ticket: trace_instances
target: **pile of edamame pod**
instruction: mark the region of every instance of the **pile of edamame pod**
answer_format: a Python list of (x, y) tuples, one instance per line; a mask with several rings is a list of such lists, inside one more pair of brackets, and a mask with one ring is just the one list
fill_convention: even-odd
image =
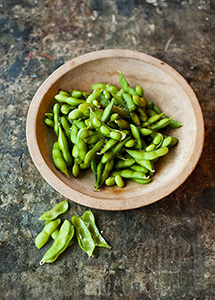
[(143, 88), (138, 85), (133, 89), (120, 71), (119, 76), (120, 89), (113, 85), (104, 83), (95, 83), (92, 87), (92, 92), (85, 92), (77, 90), (63, 91), (61, 89), (55, 97), (56, 102), (51, 111), (46, 113), (45, 123), (55, 131), (57, 140), (53, 145), (52, 155), (55, 166), (66, 175), (73, 174), (71, 175), (77, 178), (81, 170), (91, 169), (94, 175), (95, 181), (95, 186), (97, 191), (102, 185), (111, 186), (116, 185), (122, 188), (125, 184), (125, 180), (129, 179), (140, 184), (146, 184), (150, 182), (155, 171), (154, 164), (159, 158), (167, 154), (170, 148), (178, 143), (178, 139), (168, 135), (168, 129), (182, 127), (181, 123), (166, 116), (156, 104), (145, 99)]
[(77, 238), (79, 246), (87, 253), (89, 257), (93, 256), (93, 253), (96, 246), (99, 247), (111, 248), (101, 234), (95, 222), (95, 218), (93, 214), (90, 210), (85, 211), (81, 217), (77, 216), (74, 216), (71, 218), (73, 225), (68, 220), (64, 220), (62, 225), (60, 227), (61, 220), (59, 216), (64, 213), (68, 210), (69, 206), (68, 202), (65, 200), (55, 205), (51, 210), (45, 212), (39, 219), (45, 221), (45, 225), (42, 231), (36, 236), (35, 240), (35, 244), (38, 249), (42, 248), (49, 240), (51, 237), (54, 241), (53, 244), (47, 251), (40, 262), (40, 266), (46, 263), (53, 263), (58, 257), (58, 256), (74, 243), (76, 237)]

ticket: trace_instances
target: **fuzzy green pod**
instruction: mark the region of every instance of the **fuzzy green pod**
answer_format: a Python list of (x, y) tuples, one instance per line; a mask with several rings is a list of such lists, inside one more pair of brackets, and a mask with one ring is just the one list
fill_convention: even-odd
[(41, 215), (42, 216), (38, 219), (41, 220), (52, 220), (56, 219), (59, 215), (64, 213), (68, 210), (69, 206), (68, 202), (66, 201), (68, 200), (63, 200), (65, 201), (62, 201), (54, 206), (51, 210), (47, 211)]

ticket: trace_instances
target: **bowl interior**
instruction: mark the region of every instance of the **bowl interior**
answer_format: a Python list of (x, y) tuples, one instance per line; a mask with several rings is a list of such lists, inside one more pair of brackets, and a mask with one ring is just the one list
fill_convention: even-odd
[[(152, 57), (142, 54), (126, 52), (115, 51), (106, 55), (85, 55), (82, 60), (73, 60), (57, 70), (46, 80), (38, 91), (33, 100), (28, 114), (27, 129), (28, 144), (31, 155), (35, 164), (42, 175), (56, 190), (68, 198), (83, 205), (100, 209), (118, 210), (129, 209), (143, 206), (158, 200), (172, 192), (188, 177), (194, 168), (201, 153), (203, 142), (203, 121), (200, 107), (193, 91), (183, 78), (174, 70), (164, 63)], [(68, 178), (60, 173), (54, 166), (51, 156), (51, 151), (53, 143), (56, 139), (52, 129), (48, 128), (44, 123), (44, 114), (52, 108), (54, 102), (53, 98), (60, 89), (64, 90), (77, 89), (84, 91), (91, 91), (92, 84), (99, 82), (114, 84), (119, 87), (119, 78), (118, 69), (123, 73), (133, 87), (139, 85), (144, 89), (146, 100), (151, 100), (161, 108), (167, 116), (172, 117), (182, 123), (183, 127), (167, 132), (172, 136), (176, 136), (179, 140), (178, 146), (172, 148), (168, 155), (160, 159), (155, 165), (155, 174), (151, 183), (146, 185), (140, 185), (128, 180), (125, 188), (121, 189), (117, 187), (104, 187), (95, 192), (93, 174), (89, 171), (83, 171), (77, 179), (73, 177)]]

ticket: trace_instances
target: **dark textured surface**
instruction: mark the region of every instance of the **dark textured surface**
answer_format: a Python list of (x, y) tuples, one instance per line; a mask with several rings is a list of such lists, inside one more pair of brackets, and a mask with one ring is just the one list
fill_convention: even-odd
[[(215, 5), (213, 0), (129, 0), (104, 1), (92, 0), (48, 0), (44, 1), (28, 0), (2, 0), (0, 4), (0, 86), (1, 90), (0, 111), (1, 136), (0, 143), (0, 190), (1, 194), (0, 207), (0, 299), (10, 300), (17, 299), (112, 299), (159, 300), (186, 299), (211, 300), (215, 299), (215, 189), (214, 171), (215, 127), (214, 123), (215, 103), (214, 97), (215, 71)], [(93, 210), (98, 224), (112, 249), (97, 249), (94, 259), (88, 259), (86, 254), (76, 245), (67, 250), (54, 264), (39, 266), (39, 262), (43, 254), (50, 244), (42, 250), (35, 249), (34, 238), (43, 226), (38, 220), (41, 214), (63, 198), (46, 183), (37, 171), (28, 152), (25, 133), (26, 114), (34, 94), (45, 78), (66, 61), (84, 53), (107, 48), (125, 48), (139, 50), (163, 60), (182, 74), (195, 91), (203, 111), (206, 132), (205, 145), (202, 156), (195, 170), (183, 185), (168, 197), (152, 205), (131, 211), (113, 212)], [(82, 214), (87, 208), (70, 202), (70, 210), (66, 217), (75, 214)], [(110, 269), (120, 264), (114, 271)]]

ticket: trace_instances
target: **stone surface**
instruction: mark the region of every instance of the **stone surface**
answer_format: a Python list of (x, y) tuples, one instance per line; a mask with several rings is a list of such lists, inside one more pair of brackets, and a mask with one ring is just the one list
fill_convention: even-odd
[[(182, 299), (215, 300), (215, 186), (214, 171), (215, 127), (214, 123), (215, 103), (214, 99), (215, 71), (215, 6), (213, 0), (130, 0), (103, 1), (93, 0), (47, 0), (43, 1), (31, 0), (9, 0), (0, 2), (0, 68), (1, 72), (0, 83), (0, 120), (1, 128), (0, 151), (0, 227), (0, 300), (25, 299), (110, 299), (161, 300)], [(93, 210), (99, 228), (103, 229), (103, 234), (112, 247), (111, 250), (98, 248), (91, 260), (76, 244), (65, 252), (54, 264), (39, 266), (39, 262), (49, 244), (39, 251), (34, 244), (34, 238), (42, 228), (42, 223), (37, 220), (41, 214), (63, 198), (48, 185), (36, 170), (28, 152), (25, 133), (26, 116), (32, 97), (45, 78), (66, 61), (85, 53), (106, 48), (124, 48), (133, 49), (147, 53), (165, 61), (183, 75), (195, 91), (203, 111), (206, 133), (204, 150), (196, 169), (181, 187), (164, 199), (152, 205), (135, 210), (119, 212)], [(81, 215), (87, 208), (70, 202), (70, 209), (66, 217), (76, 214)]]

